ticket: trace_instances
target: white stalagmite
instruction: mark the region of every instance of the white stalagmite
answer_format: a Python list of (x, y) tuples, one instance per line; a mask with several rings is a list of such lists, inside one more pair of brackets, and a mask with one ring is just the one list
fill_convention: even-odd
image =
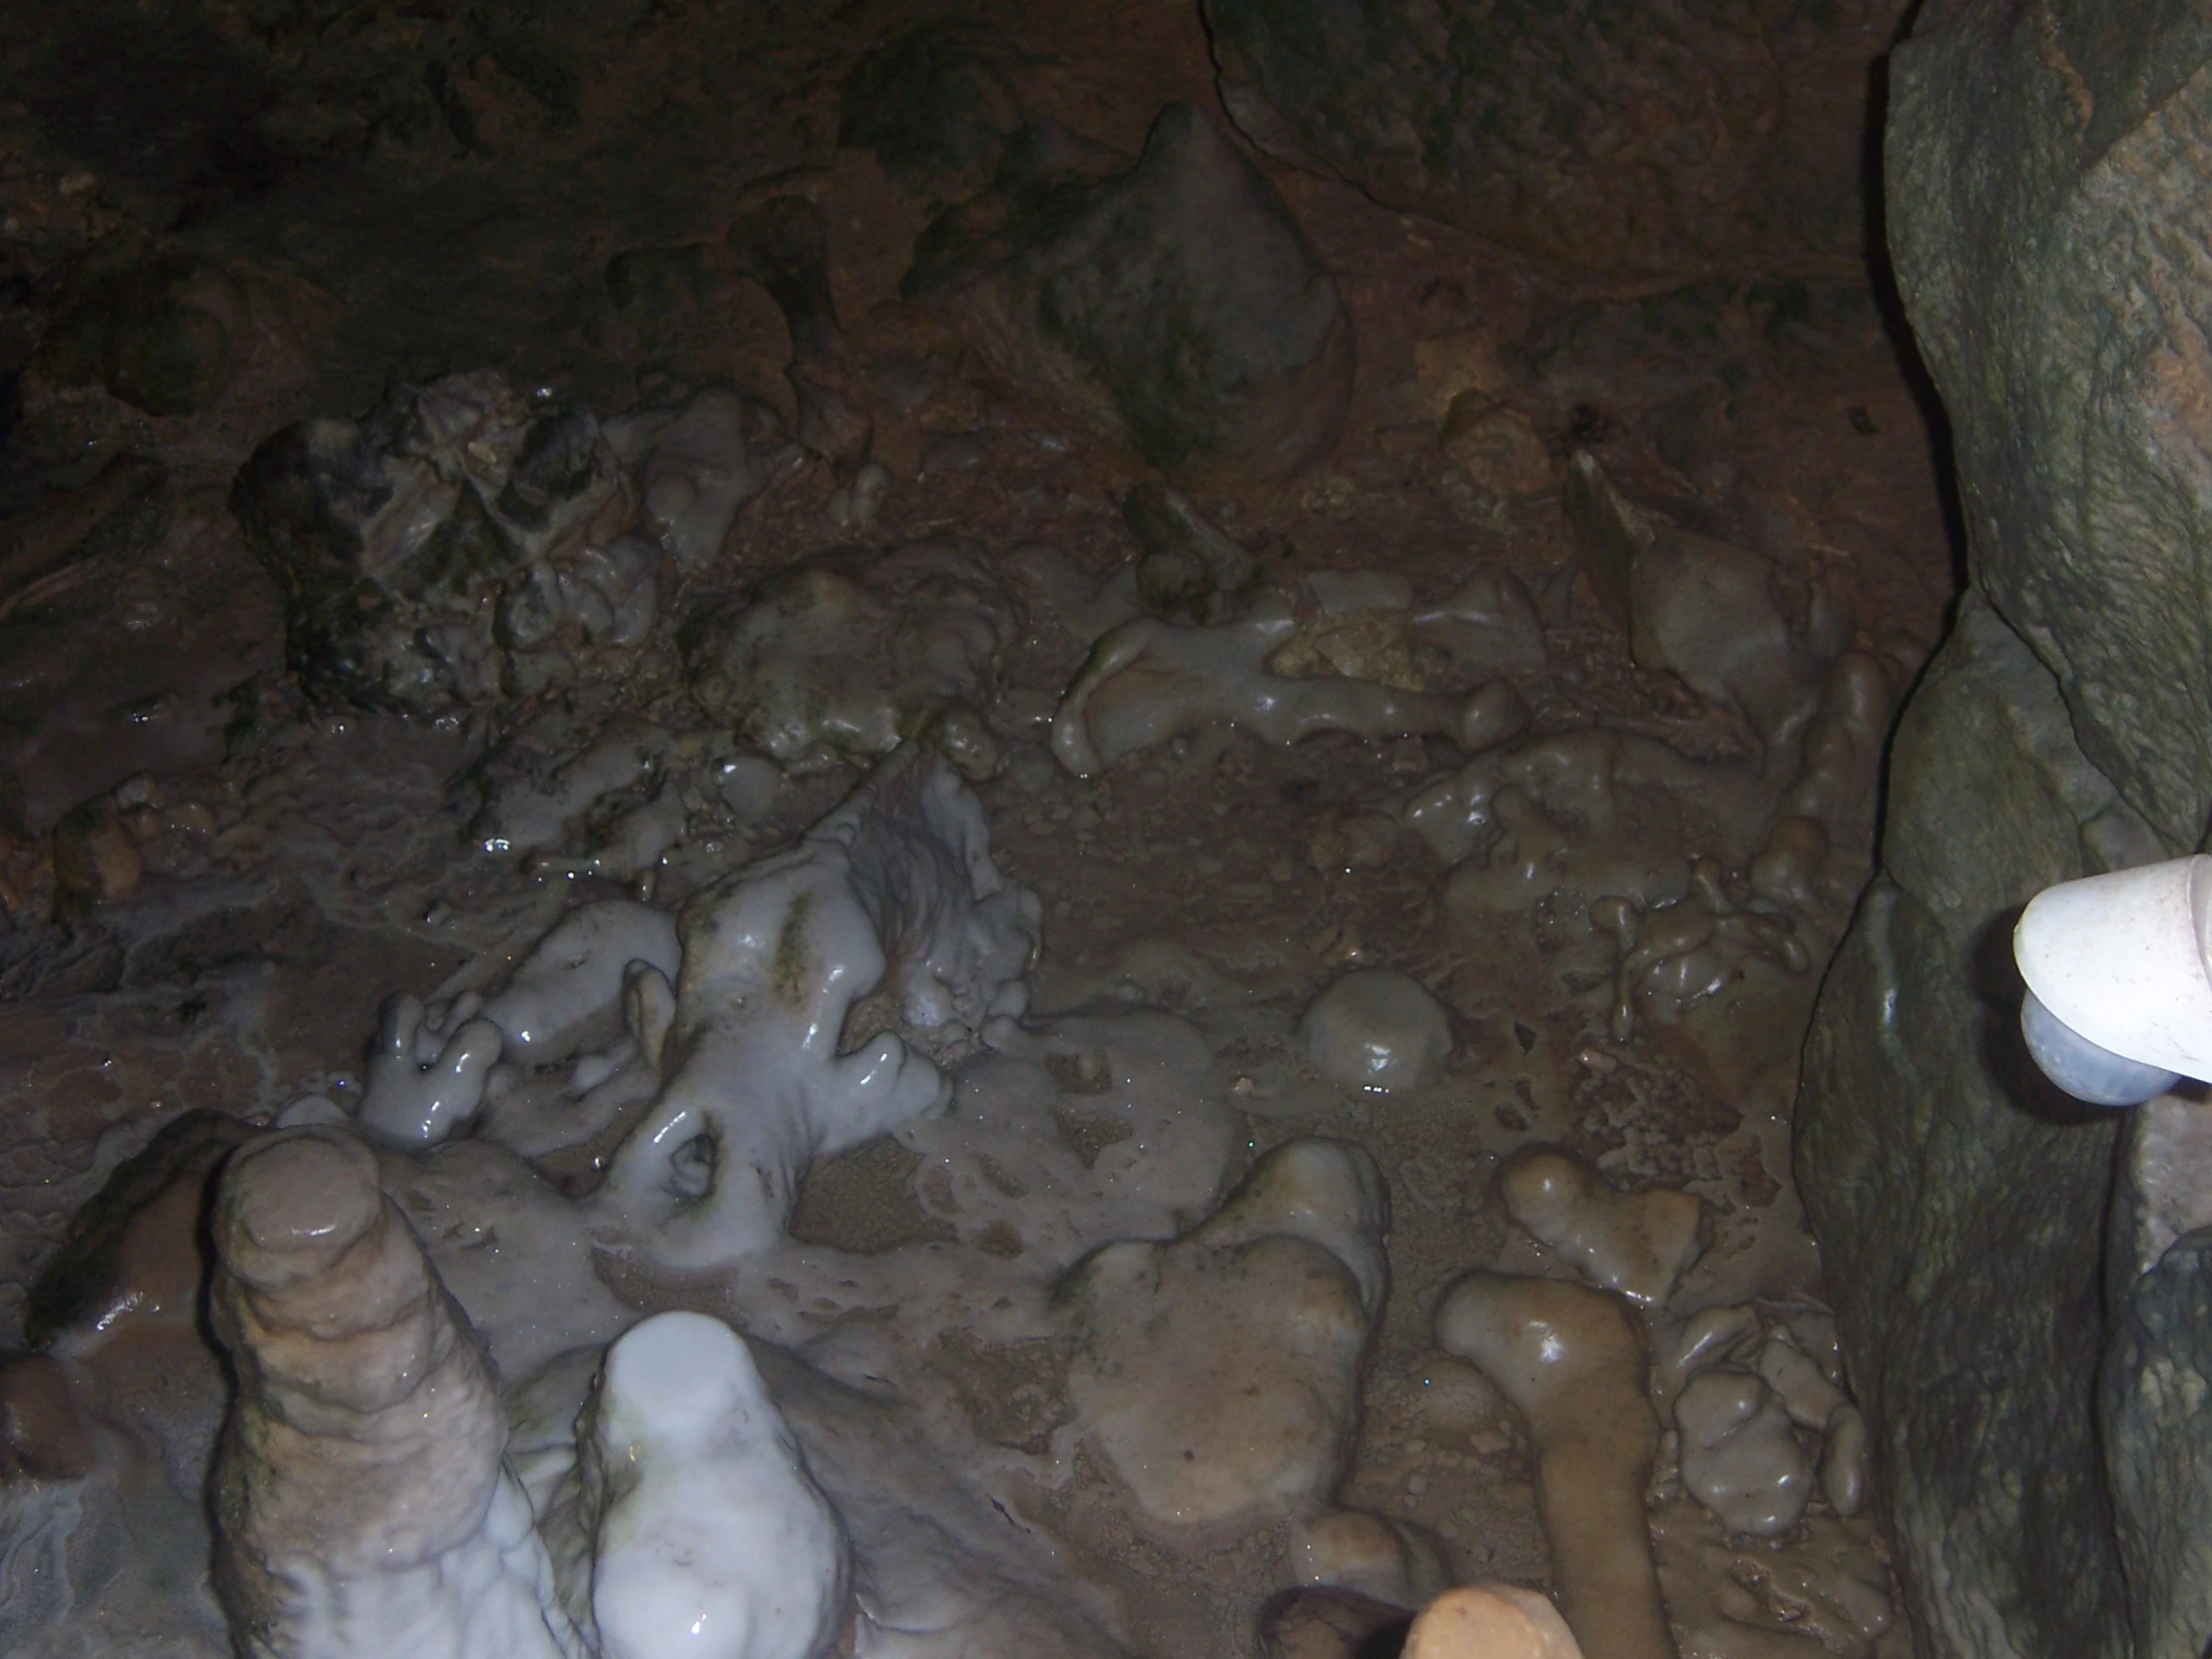
[(744, 1342), (720, 1320), (679, 1312), (656, 1316), (635, 1327), (609, 1349), (582, 1447), (584, 1503), (593, 1532), (591, 1606), (603, 1659), (811, 1659), (835, 1643), (845, 1610), (846, 1548), (838, 1518), (806, 1469), (799, 1446), (774, 1404)]
[(517, 1064), (541, 1064), (565, 1059), (594, 1038), (613, 1034), (594, 1030), (595, 1023), (613, 1023), (631, 962), (644, 962), (673, 977), (682, 958), (675, 918), (666, 911), (633, 901), (607, 900), (579, 906), (565, 914), (516, 969), (505, 988), (484, 1003), (480, 1016), (497, 1026), (504, 1039), (504, 1059)]
[(501, 1057), (502, 1041), (498, 1027), (483, 1019), (467, 1019), (449, 1033), (430, 1026), (421, 1000), (396, 992), (381, 1005), (378, 1031), (370, 1045), (359, 1121), (361, 1129), (383, 1143), (413, 1150), (437, 1144), (473, 1119), (481, 1105), (489, 1072)]
[(1039, 908), (1034, 895), (1002, 878), (990, 860), (981, 808), (947, 763), (908, 746), (881, 764), (855, 794), (787, 851), (765, 859), (694, 898), (681, 919), (684, 952), (660, 1095), (617, 1153), (601, 1196), (602, 1215), (650, 1259), (681, 1269), (723, 1266), (766, 1251), (781, 1238), (798, 1179), (812, 1158), (851, 1147), (945, 1106), (951, 1086), (936, 1066), (888, 1030), (844, 1054), (839, 1047), (850, 1007), (893, 975), (901, 1016), (913, 1030), (970, 1034), (995, 1015), (1019, 1015), (1025, 994), (1020, 978), (1036, 948)]

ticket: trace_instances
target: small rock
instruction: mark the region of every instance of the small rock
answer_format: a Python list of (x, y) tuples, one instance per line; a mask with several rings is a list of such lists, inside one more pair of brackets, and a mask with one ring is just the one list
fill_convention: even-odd
[(1492, 401), (1509, 389), (1510, 381), (1499, 360), (1494, 337), (1488, 329), (1466, 329), (1414, 342), (1413, 364), (1419, 415), (1430, 421), (1439, 420), (1463, 393)]
[(1397, 823), (1382, 813), (1369, 811), (1342, 818), (1334, 817), (1322, 822), (1309, 841), (1308, 858), (1315, 868), (1324, 871), (1373, 870), (1387, 865), (1396, 847), (1400, 830)]

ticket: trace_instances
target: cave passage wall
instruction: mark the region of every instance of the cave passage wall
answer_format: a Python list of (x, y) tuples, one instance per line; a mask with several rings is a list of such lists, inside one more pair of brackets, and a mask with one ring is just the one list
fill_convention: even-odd
[(2212, 796), (2212, 672), (2205, 598), (2212, 548), (2212, 361), (2199, 320), (2212, 304), (2212, 255), (2199, 195), (2212, 155), (2212, 12), (2177, 0), (1932, 0), (1893, 57), (1885, 159), (1890, 241), (1907, 312), (1951, 423), (1971, 582), (1952, 631), (1902, 716), (1890, 765), (1881, 868), (1824, 988), (1808, 1045), (1798, 1110), (1797, 1168), (1836, 1293), (1849, 1364), (1882, 1449), (1893, 1534), (1922, 1653), (2198, 1656), (2212, 1637), (2212, 1591), (2186, 1540), (2202, 1532), (2207, 1446), (2193, 1408), (2208, 1379), (2190, 1332), (2204, 1235), (2168, 1175), (2188, 1159), (2192, 1126), (2163, 1107), (2130, 1121), (2075, 1107), (2036, 1078), (2018, 1041), (2009, 931), (2023, 902), (2048, 882), (2200, 848)]

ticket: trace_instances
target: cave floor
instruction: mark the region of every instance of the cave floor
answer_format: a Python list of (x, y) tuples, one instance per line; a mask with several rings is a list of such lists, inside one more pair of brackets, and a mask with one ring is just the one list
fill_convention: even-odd
[[(412, 134), (393, 84), (425, 36), (461, 30), (464, 12), (361, 7), (262, 26), (149, 7), (111, 53), (96, 9), (19, 8), (0, 22), (0, 364), (21, 365), (49, 314), (57, 253), (97, 235), (159, 233), (200, 257), (281, 274), (303, 344), (259, 358), (210, 409), (152, 416), (103, 391), (20, 376), (0, 464), (0, 511), (28, 521), (125, 452), (160, 461), (166, 478), (34, 588), (0, 598), (0, 720), (14, 821), (0, 854), (0, 1350), (19, 1345), (73, 1214), (166, 1123), (194, 1109), (264, 1119), (303, 1092), (343, 1092), (387, 993), (488, 982), (572, 901), (640, 893), (671, 907), (831, 807), (860, 776), (847, 767), (793, 780), (742, 832), (700, 811), (682, 848), (640, 881), (538, 874), (469, 835), (484, 759), (518, 742), (555, 751), (619, 712), (673, 720), (667, 673), (443, 723), (308, 707), (284, 683), (281, 605), (224, 504), (245, 456), (285, 420), (362, 408), (388, 383), (488, 365), (611, 411), (724, 377), (791, 411), (784, 318), (758, 286), (734, 277), (664, 316), (616, 304), (603, 274), (624, 251), (709, 244), (766, 193), (797, 190), (822, 206), (851, 362), (928, 366), (928, 396), (877, 426), (891, 483), (871, 523), (832, 523), (833, 470), (810, 460), (748, 506), (719, 561), (682, 577), (662, 608), (672, 618), (804, 556), (956, 535), (1000, 562), (1040, 546), (1092, 588), (1134, 557), (1120, 502), (1148, 470), (985, 368), (896, 288), (931, 202), (836, 140), (836, 89), (857, 54), (907, 21), (887, 5), (769, 9), (768, 51), (730, 13), (657, 0), (561, 22), (605, 59), (576, 108), (551, 115), (490, 68), (448, 99), (448, 132)], [(1500, 1393), (1431, 1338), (1438, 1295), (1469, 1269), (1573, 1276), (1505, 1213), (1495, 1174), (1523, 1146), (1562, 1146), (1625, 1190), (1678, 1187), (1705, 1204), (1705, 1249), (1650, 1328), (1657, 1350), (1700, 1308), (1743, 1305), (1818, 1336), (1822, 1273), (1789, 1174), (1797, 1051), (1824, 965), (1873, 860), (1873, 770), (1835, 817), (1829, 874), (1794, 920), (1809, 966), (1752, 954), (1685, 1000), (1639, 995), (1632, 1036), (1612, 1029), (1612, 948), (1571, 904), (1495, 909), (1451, 897), (1451, 866), (1397, 819), (1407, 797), (1465, 761), (1445, 739), (1321, 737), (1281, 750), (1221, 727), (1075, 778), (1049, 759), (1046, 722), (1090, 642), (1067, 606), (1009, 576), (1029, 617), (985, 714), (1012, 760), (978, 788), (998, 864), (1044, 903), (1033, 1012), (1164, 1008), (1205, 1039), (1181, 1086), (1210, 1094), (1240, 1132), (1228, 1178), (1294, 1136), (1343, 1136), (1373, 1153), (1390, 1189), (1389, 1296), (1364, 1370), (1359, 1427), (1335, 1502), (1421, 1529), (1454, 1579), (1549, 1584), (1530, 1437)], [(1630, 657), (1626, 633), (1590, 578), (1558, 487), (1494, 495), (1436, 445), (1454, 373), (1489, 364), (1549, 447), (1555, 480), (1582, 450), (1630, 497), (1850, 596), (1855, 638), (1900, 695), (1936, 641), (1955, 582), (1930, 432), (1871, 277), (1848, 265), (1633, 290), (1594, 287), (1326, 179), (1263, 164), (1343, 292), (1360, 351), (1349, 429), (1327, 460), (1288, 482), (1198, 499), (1283, 584), (1321, 570), (1389, 570), (1428, 596), (1493, 560), (1532, 596), (1548, 655), (1517, 682), (1540, 738), (1597, 727), (1658, 739), (1695, 765), (1759, 772), (1744, 723)], [(1134, 1653), (1262, 1652), (1261, 1605), (1309, 1577), (1295, 1518), (1203, 1538), (1141, 1525), (1109, 1469), (1063, 1434), (1065, 1376), (947, 1333), (916, 1362), (948, 1404), (947, 1444), (989, 1447), (988, 1475), (1085, 1584), (1085, 1612)], [(1654, 1492), (1662, 1572), (1685, 1655), (1900, 1655), (1874, 1520), (1826, 1513), (1775, 1540), (1734, 1537), (1684, 1495), (1667, 1449)], [(1031, 108), (1127, 153), (1168, 99), (1214, 104), (1212, 61), (1193, 6), (975, 7), (1020, 62)], [(1410, 973), (1449, 1010), (1452, 1050), (1439, 1078), (1389, 1095), (1333, 1084), (1307, 1060), (1298, 1014), (1351, 967)], [(797, 1240), (894, 1267), (897, 1249), (974, 1251), (891, 1138), (816, 1164), (799, 1196)], [(105, 797), (122, 808), (144, 874), (104, 903), (57, 890), (53, 827), (73, 806)], [(1659, 852), (1743, 868), (1768, 828), (1681, 789)], [(270, 107), (369, 135), (278, 166), (238, 136)], [(713, 1288), (631, 1284), (640, 1305), (724, 1308)], [(161, 1620), (143, 1609), (109, 1625), (117, 1652), (155, 1652)]]

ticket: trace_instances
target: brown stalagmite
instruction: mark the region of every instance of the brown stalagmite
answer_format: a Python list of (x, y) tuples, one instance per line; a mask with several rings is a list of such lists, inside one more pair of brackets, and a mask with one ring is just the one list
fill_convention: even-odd
[(506, 1429), (495, 1387), (476, 1337), (431, 1270), (405, 1221), (380, 1190), (375, 1156), (345, 1128), (323, 1125), (275, 1132), (241, 1147), (224, 1175), (213, 1223), (219, 1265), (212, 1291), (212, 1323), (238, 1369), (239, 1393), (217, 1461), (217, 1579), (244, 1653), (364, 1654), (383, 1641), (416, 1643), (414, 1659), (445, 1653), (557, 1654), (572, 1650), (565, 1622), (551, 1627), (541, 1605), (551, 1581), (519, 1490), (501, 1468)]
[(1645, 1346), (1640, 1326), (1624, 1302), (1605, 1293), (1555, 1281), (1476, 1272), (1448, 1290), (1435, 1318), (1438, 1346), (1478, 1367), (1521, 1412), (1536, 1448), (1539, 1505), (1552, 1554), (1552, 1577), (1566, 1620), (1588, 1659), (1676, 1659), (1650, 1549), (1644, 1499), (1659, 1438), (1659, 1423), (1644, 1393)]

